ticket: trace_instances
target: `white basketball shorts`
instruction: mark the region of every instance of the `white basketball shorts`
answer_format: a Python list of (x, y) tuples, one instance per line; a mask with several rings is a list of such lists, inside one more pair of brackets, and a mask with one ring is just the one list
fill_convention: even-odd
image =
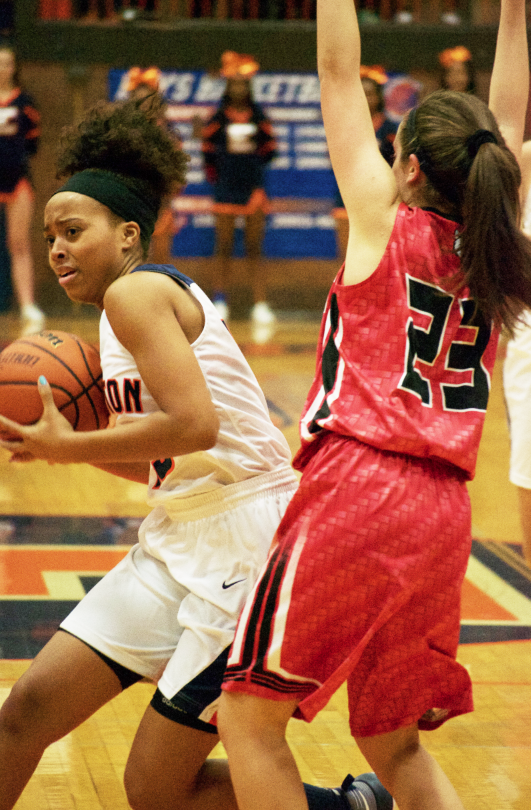
[[(188, 684), (210, 667), (231, 644), (240, 612), (266, 559), (277, 527), (297, 486), (295, 474), (289, 469), (268, 474), (217, 490), (218, 509), (214, 511), (212, 495), (202, 500), (202, 495), (187, 499), (170, 518), (164, 507), (158, 507), (146, 518), (139, 532), (140, 544), (134, 546), (123, 560), (96, 584), (62, 623), (62, 628), (119, 664), (155, 682), (163, 696), (170, 701)], [(197, 716), (207, 722), (215, 714), (223, 673), (212, 667), (216, 684), (210, 684), (215, 701), (197, 708)]]

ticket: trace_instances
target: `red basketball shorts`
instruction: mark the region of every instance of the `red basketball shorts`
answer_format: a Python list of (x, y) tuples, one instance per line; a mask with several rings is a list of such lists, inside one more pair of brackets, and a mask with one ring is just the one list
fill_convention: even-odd
[(242, 613), (230, 655), (223, 688), (275, 700), (299, 700), (296, 716), (310, 722), (344, 680), (348, 682), (351, 733), (355, 736), (369, 736), (389, 732), (418, 721), (420, 728), (434, 728), (449, 718), (472, 710), (471, 682), (466, 670), (455, 660), (460, 628), (460, 593), (470, 551), (470, 507), (464, 476), (437, 462), (377, 450), (354, 439), (328, 434), (304, 471), (300, 484), (276, 533), (278, 541)]

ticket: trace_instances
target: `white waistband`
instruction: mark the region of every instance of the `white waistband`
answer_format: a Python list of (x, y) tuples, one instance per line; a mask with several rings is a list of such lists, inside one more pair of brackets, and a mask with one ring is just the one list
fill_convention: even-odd
[(169, 500), (161, 504), (170, 518), (182, 521), (196, 520), (200, 518), (232, 509), (238, 504), (261, 497), (267, 492), (290, 491), (296, 488), (298, 481), (297, 477), (291, 467), (286, 467), (279, 470), (252, 477), (243, 481), (220, 487), (209, 492), (185, 498)]

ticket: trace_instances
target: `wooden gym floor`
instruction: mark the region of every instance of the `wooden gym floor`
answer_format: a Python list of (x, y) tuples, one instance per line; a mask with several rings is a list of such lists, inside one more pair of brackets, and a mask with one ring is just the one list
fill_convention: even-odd
[[(476, 712), (447, 722), (440, 730), (424, 734), (424, 740), (453, 781), (468, 810), (529, 810), (531, 789), (531, 573), (522, 561), (516, 492), (508, 482), (509, 443), (501, 387), (502, 354), (500, 350), (476, 477), (470, 485), (475, 544), (463, 592), (461, 661), (468, 667), (474, 684)], [(134, 543), (137, 525), (145, 513), (144, 488), (85, 466), (8, 465), (6, 452), (0, 453), (0, 703), (71, 605)], [(139, 683), (110, 703), (76, 731), (49, 748), (16, 808), (22, 810), (124, 810), (128, 807), (122, 786), (123, 770), (135, 730), (154, 687)], [(249, 323), (235, 321), (230, 327), (246, 354), (266, 394), (273, 416), (295, 451), (297, 444), (297, 420), (313, 375), (318, 318), (284, 317), (268, 341), (255, 343)], [(311, 725), (292, 720), (289, 738), (304, 780), (322, 785), (337, 786), (348, 772), (359, 773), (368, 768), (348, 733), (345, 693), (341, 689)], [(48, 324), (97, 342), (97, 315), (57, 316)], [(0, 316), (0, 338), (4, 344), (15, 338), (18, 325), (14, 315)]]

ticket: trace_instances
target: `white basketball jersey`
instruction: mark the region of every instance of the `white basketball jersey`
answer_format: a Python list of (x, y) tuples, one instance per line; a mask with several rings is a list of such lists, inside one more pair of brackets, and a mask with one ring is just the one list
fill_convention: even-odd
[[(220, 423), (217, 442), (213, 448), (177, 457), (152, 461), (147, 502), (152, 506), (161, 505), (167, 500), (201, 494), (260, 475), (291, 467), (291, 456), (289, 446), (282, 433), (271, 422), (265, 397), (245, 358), (210, 300), (197, 284), (176, 270), (172, 265), (141, 265), (133, 271), (151, 271), (169, 275), (193, 294), (203, 308), (205, 321), (202, 333), (191, 346), (207, 383)], [(100, 354), (107, 401), (111, 412), (117, 413), (118, 421), (140, 418), (160, 409), (142, 380), (133, 357), (116, 338), (104, 311), (100, 321)]]

